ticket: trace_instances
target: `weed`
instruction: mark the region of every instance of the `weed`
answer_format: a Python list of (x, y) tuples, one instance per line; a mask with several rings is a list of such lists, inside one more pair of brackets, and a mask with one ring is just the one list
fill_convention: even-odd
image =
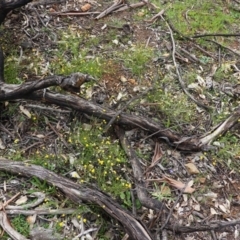
[(19, 72), (20, 70), (19, 65), (16, 59), (9, 57), (6, 62), (5, 64), (4, 73), (5, 79), (7, 83), (12, 84), (21, 84), (22, 82), (19, 78)]
[(153, 91), (147, 95), (147, 99), (152, 105), (155, 109), (155, 112), (158, 112), (159, 118), (163, 119), (164, 123), (166, 127), (172, 127), (176, 128), (177, 127), (177, 130), (181, 130), (177, 126), (181, 123), (189, 123), (194, 121), (194, 117), (196, 117), (196, 109), (194, 105), (190, 102), (184, 93), (180, 92), (176, 95), (175, 91), (164, 91), (160, 88), (158, 88)]
[(171, 191), (169, 187), (164, 183), (161, 185), (160, 190), (156, 183), (154, 183), (155, 187), (155, 191), (152, 192), (152, 196), (161, 202), (164, 200), (173, 200), (173, 198), (171, 196)]
[[(81, 37), (77, 31), (76, 33), (70, 32), (61, 32), (61, 38), (58, 42), (58, 48), (56, 53), (51, 62), (51, 68), (54, 73), (67, 75), (76, 72), (80, 72), (89, 74), (95, 77), (100, 77), (104, 70), (104, 62), (102, 58), (91, 54), (88, 54), (91, 49), (92, 45), (98, 44), (98, 40), (92, 37), (92, 41), (88, 41), (88, 46), (86, 46), (82, 50), (80, 46), (82, 41)], [(82, 39), (85, 39), (85, 35), (83, 35)]]
[(28, 237), (27, 236), (29, 235), (30, 227), (24, 216), (21, 215), (17, 215), (19, 216), (14, 217), (11, 222), (11, 225), (12, 223), (14, 229), (24, 236)]
[(124, 50), (123, 52), (119, 54), (119, 57), (123, 60), (124, 64), (124, 66), (130, 69), (133, 75), (140, 76), (145, 72), (147, 68), (147, 64), (153, 57), (154, 56), (152, 48), (148, 47), (147, 48), (140, 45), (136, 45), (138, 46), (133, 46), (132, 48)]
[(169, 4), (170, 8), (165, 12), (172, 23), (178, 30), (184, 34), (189, 35), (193, 35), (199, 33), (207, 32), (211, 33), (224, 32), (228, 32), (228, 27), (239, 19), (239, 14), (231, 14), (226, 11), (224, 2), (218, 1), (217, 2), (211, 1), (192, 1), (194, 0), (184, 2), (179, 0), (175, 0), (173, 4)]
[(126, 160), (125, 155), (123, 151), (119, 146), (118, 141), (114, 141), (109, 138), (111, 137), (103, 137), (102, 132), (103, 126), (107, 123), (104, 119), (101, 125), (92, 126), (91, 131), (85, 129), (81, 124), (76, 122), (75, 126), (73, 130), (69, 135), (68, 143), (69, 141), (77, 148), (80, 150), (78, 158), (75, 160), (74, 165), (78, 171), (79, 175), (81, 178), (80, 182), (85, 182), (96, 183), (102, 190), (111, 194), (115, 197), (119, 197), (121, 193), (131, 188), (131, 184), (125, 180), (122, 175), (126, 170)]

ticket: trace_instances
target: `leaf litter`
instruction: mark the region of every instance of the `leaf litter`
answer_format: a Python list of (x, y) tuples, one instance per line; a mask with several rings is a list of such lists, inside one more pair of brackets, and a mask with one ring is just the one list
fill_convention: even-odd
[[(159, 182), (159, 178), (165, 184), (159, 187), (163, 196), (169, 197), (169, 189), (171, 189), (171, 198), (176, 197), (183, 190), (183, 196), (175, 206), (173, 215), (183, 224), (188, 224), (200, 221), (197, 215), (195, 216), (192, 211), (202, 212), (203, 219), (213, 216), (220, 216), (230, 220), (236, 217), (237, 206), (232, 207), (230, 200), (230, 194), (235, 199), (239, 198), (238, 190), (239, 178), (236, 170), (232, 170), (230, 174), (227, 165), (228, 158), (222, 163), (216, 163), (212, 156), (204, 153), (192, 153), (191, 156), (194, 162), (189, 162), (189, 157), (170, 148), (167, 143), (161, 141), (154, 144), (152, 140), (146, 139), (141, 145), (137, 140), (148, 137), (137, 131), (131, 136), (133, 146), (139, 149), (139, 153), (153, 155), (150, 165), (147, 159), (142, 158), (142, 165), (146, 167), (147, 180), (151, 180), (149, 186), (150, 193), (154, 186), (151, 182)], [(169, 80), (159, 84), (166, 95), (173, 90), (177, 96), (179, 92), (179, 87), (171, 83), (172, 77), (175, 77), (173, 63), (169, 60), (168, 47), (171, 43), (165, 38), (169, 35), (161, 29), (151, 26), (147, 20), (156, 21), (148, 15), (147, 11), (136, 10), (138, 17), (146, 16), (143, 21), (135, 21), (129, 12), (115, 13), (104, 18), (100, 24), (110, 21), (104, 29), (99, 28), (98, 23), (93, 23), (91, 18), (79, 18), (69, 15), (67, 19), (71, 22), (70, 27), (65, 18), (53, 16), (50, 22), (48, 15), (40, 15), (50, 29), (72, 28), (72, 32), (82, 28), (88, 29), (92, 36), (102, 38), (110, 29), (108, 25), (115, 23), (111, 20), (115, 17), (121, 21), (125, 18), (129, 21), (134, 34), (127, 43), (123, 41), (122, 29), (117, 29), (110, 48), (105, 48), (105, 39), (100, 40), (99, 48), (93, 53), (89, 52), (88, 59), (93, 58), (97, 55), (106, 56), (106, 52), (122, 51), (129, 48), (134, 44), (141, 43), (153, 47), (160, 52), (158, 57), (154, 56), (148, 65), (143, 66), (147, 73), (139, 76), (131, 74), (131, 67), (126, 67), (121, 61), (108, 64), (115, 72), (106, 71), (100, 78), (97, 84), (85, 91), (88, 99), (95, 96), (95, 100), (103, 93), (107, 96), (102, 100), (96, 100), (115, 107), (123, 105), (126, 98), (144, 90), (147, 85), (155, 84), (154, 79), (160, 73)], [(187, 86), (194, 92), (195, 97), (204, 100), (206, 104), (212, 104), (218, 108), (218, 113), (224, 115), (233, 109), (234, 97), (239, 96), (239, 92), (236, 91), (238, 84), (239, 69), (236, 61), (223, 61), (220, 68), (213, 63), (208, 69), (203, 66), (196, 66), (192, 58), (182, 51), (178, 56), (179, 61), (188, 64), (183, 66), (186, 76), (190, 76), (192, 66), (198, 70), (195, 76)], [(56, 51), (54, 47), (57, 43), (57, 32), (48, 38), (40, 28), (36, 26), (35, 31), (39, 32), (39, 36), (32, 40), (37, 50), (34, 50), (41, 63), (38, 70), (32, 63), (24, 74), (26, 79), (32, 78), (29, 73), (34, 74), (33, 78), (39, 78), (39, 74), (47, 75), (52, 73), (49, 63), (48, 55), (41, 55), (41, 46)], [(64, 12), (85, 7), (82, 12), (94, 9), (98, 11), (106, 9), (106, 4), (93, 1), (82, 2), (81, 6), (75, 1), (68, 1), (67, 4), (58, 4), (47, 7), (50, 12)], [(193, 131), (189, 131), (188, 124), (179, 123), (176, 119), (172, 127), (182, 124), (182, 132), (186, 132), (186, 135), (197, 134), (205, 130), (209, 121), (207, 113), (201, 110), (196, 121), (192, 123), (194, 126)], [(159, 108), (135, 105), (134, 111), (138, 114), (162, 119), (164, 112)], [(95, 226), (87, 226), (82, 219), (77, 225), (76, 219), (72, 218), (74, 227), (82, 231), (77, 235), (91, 234), (91, 231), (96, 231)], [(19, 110), (30, 119), (33, 113), (20, 104)], [(27, 13), (30, 19), (25, 19), (24, 25), (28, 21), (37, 22), (30, 8)], [(40, 140), (47, 136), (47, 132), (34, 133)], [(29, 61), (27, 57), (29, 53), (25, 52), (19, 64)], [(172, 208), (174, 200), (166, 198), (168, 207)], [(227, 73), (233, 78), (233, 83), (224, 78)], [(80, 178), (77, 172), (71, 171), (72, 177)], [(23, 132), (29, 127), (25, 122), (21, 128)], [(236, 227), (233, 237), (238, 237), (238, 231)], [(193, 47), (190, 42), (188, 51), (194, 51)], [(221, 101), (229, 95), (229, 102)], [(3, 151), (5, 148), (5, 142), (1, 143)], [(225, 238), (227, 235), (231, 239), (231, 233), (225, 233)], [(195, 239), (189, 234), (186, 239)], [(214, 144), (221, 150), (221, 144)], [(224, 79), (224, 81), (219, 81), (219, 75)], [(68, 132), (68, 126), (62, 127)], [(162, 33), (163, 41), (159, 42)], [(90, 231), (86, 233), (84, 226)], [(70, 57), (66, 51), (65, 57)], [(120, 61), (122, 56), (116, 56)], [(219, 96), (215, 95), (214, 91), (218, 92)], [(38, 12), (44, 11), (39, 7)], [(235, 212), (235, 215), (231, 216), (231, 212)], [(158, 104), (159, 99), (153, 102)], [(238, 140), (235, 144), (239, 144), (239, 134)], [(15, 147), (11, 145), (13, 152)], [(45, 37), (48, 41), (43, 41)], [(105, 51), (101, 53), (101, 48)], [(20, 119), (15, 119), (16, 123)], [(211, 184), (215, 182), (220, 184)], [(223, 236), (222, 232), (219, 237)]]

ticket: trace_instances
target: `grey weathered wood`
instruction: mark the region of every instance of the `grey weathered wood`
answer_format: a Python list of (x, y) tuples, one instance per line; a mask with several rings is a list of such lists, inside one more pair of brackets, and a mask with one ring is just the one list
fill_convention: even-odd
[(0, 25), (3, 22), (7, 14), (12, 10), (20, 7), (23, 6), (32, 1), (33, 0), (1, 0), (0, 3)]

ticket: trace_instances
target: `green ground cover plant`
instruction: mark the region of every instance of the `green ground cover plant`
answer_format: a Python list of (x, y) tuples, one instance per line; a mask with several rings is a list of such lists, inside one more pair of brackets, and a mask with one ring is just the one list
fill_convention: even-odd
[[(176, 76), (170, 54), (166, 57), (161, 47), (146, 46), (146, 38), (142, 39), (132, 35), (123, 34), (122, 26), (127, 23), (136, 31), (136, 25), (144, 25), (146, 19), (150, 19), (160, 8), (166, 7), (165, 16), (177, 30), (184, 35), (190, 36), (208, 33), (227, 33), (231, 30), (235, 30), (239, 20), (240, 14), (234, 11), (229, 11), (224, 1), (181, 1), (175, 0), (164, 5), (164, 1), (152, 1), (159, 9), (153, 9), (148, 6), (133, 11), (130, 17), (121, 19), (113, 14), (101, 22), (95, 31), (91, 30), (96, 25), (92, 21), (86, 29), (80, 29), (74, 24), (63, 30), (57, 30), (57, 40), (53, 43), (54, 48), (43, 51), (39, 51), (35, 48), (24, 50), (21, 59), (18, 51), (10, 51), (6, 57), (5, 76), (8, 83), (18, 84), (34, 77), (42, 77), (50, 75), (68, 75), (74, 72), (82, 72), (93, 76), (98, 81), (85, 84), (84, 90), (105, 85), (106, 75), (112, 75), (118, 69), (121, 74), (112, 77), (111, 81), (116, 81), (121, 88), (116, 89), (117, 93), (124, 89), (130, 92), (122, 102), (110, 106), (108, 101), (104, 105), (118, 110), (117, 105), (140, 93), (150, 85), (152, 89), (149, 93), (126, 108), (126, 112), (136, 112), (140, 115), (149, 116), (153, 120), (161, 123), (165, 127), (185, 136), (200, 135), (225, 119), (239, 104), (239, 100), (226, 95), (217, 88), (208, 89), (202, 88), (201, 93), (212, 107), (219, 107), (208, 113), (200, 110), (186, 95), (182, 90)], [(109, 194), (125, 208), (131, 210), (133, 206), (141, 210), (141, 203), (137, 200), (133, 201), (131, 196), (134, 185), (131, 178), (132, 174), (129, 162), (112, 129), (107, 133), (103, 132), (108, 122), (96, 119), (91, 116), (80, 116), (73, 112), (65, 114), (63, 118), (36, 110), (31, 110), (32, 118), (27, 118), (19, 109), (20, 103), (7, 103), (5, 110), (1, 114), (4, 123), (10, 122), (18, 133), (5, 150), (1, 150), (1, 154), (14, 160), (21, 161), (28, 159), (33, 164), (39, 165), (68, 177), (81, 184), (92, 185)], [(203, 153), (206, 165), (229, 172), (239, 173), (238, 161), (240, 156), (238, 133), (229, 132), (213, 141), (214, 149)], [(189, 84), (196, 83), (199, 74), (204, 80), (215, 60), (196, 50), (196, 56), (201, 61), (193, 64), (182, 64), (181, 72), (187, 88)], [(106, 236), (109, 228), (108, 221), (100, 209), (95, 206), (80, 205), (76, 210), (76, 214), (72, 216), (91, 226), (91, 215), (100, 227), (98, 239), (111, 239)], [(231, 62), (223, 60), (212, 79), (220, 84), (224, 81), (237, 85), (239, 80), (231, 66)], [(57, 194), (58, 190), (33, 177), (30, 182), (33, 187), (30, 191), (40, 190), (47, 193), (48, 197), (44, 206), (55, 208), (59, 207), (59, 203), (49, 196)], [(174, 192), (164, 184), (154, 185), (150, 192), (152, 197), (161, 201), (174, 201)], [(27, 236), (29, 232), (29, 227), (26, 223), (26, 218), (21, 216), (15, 216), (11, 219), (17, 231)], [(23, 130), (30, 135), (27, 145), (32, 145), (37, 138), (43, 138), (45, 146), (35, 147), (30, 151), (25, 151), (26, 147), (20, 137)], [(54, 227), (58, 233), (63, 233), (68, 220), (66, 216), (62, 216), (54, 223)], [(135, 146), (137, 151), (143, 162), (149, 163), (154, 150), (142, 152)], [(49, 124), (56, 127), (59, 134), (54, 144), (48, 138), (48, 133), (52, 131)], [(162, 164), (167, 173), (171, 173), (170, 157), (165, 154), (162, 159)], [(216, 49), (215, 45), (200, 38), (197, 42), (208, 51)], [(167, 31), (164, 21), (157, 21), (147, 28), (153, 27), (157, 31)], [(205, 173), (203, 166), (198, 176), (211, 178), (212, 172), (208, 169)], [(233, 40), (216, 37), (224, 46), (229, 46)], [(116, 94), (110, 88), (106, 91), (110, 99), (117, 99)], [(212, 187), (206, 184), (200, 188), (200, 193), (207, 193)], [(176, 44), (181, 44), (183, 40), (175, 31)], [(199, 101), (203, 100), (196, 91), (189, 90)], [(126, 78), (126, 82), (120, 82), (121, 75)], [(129, 79), (135, 79), (134, 84), (129, 84)], [(72, 206), (68, 200), (64, 206)], [(166, 145), (163, 153), (168, 152)], [(52, 147), (56, 143), (57, 151)], [(223, 53), (228, 50), (220, 48)], [(102, 29), (106, 21), (107, 27)], [(58, 92), (58, 88), (50, 88)], [(65, 129), (61, 124), (65, 121)], [(177, 151), (170, 148), (169, 152)], [(202, 202), (207, 203), (206, 197)], [(2, 239), (8, 239), (6, 235)], [(64, 139), (66, 145), (62, 144)], [(115, 69), (115, 65), (120, 67)], [(163, 65), (161, 60), (165, 61)]]

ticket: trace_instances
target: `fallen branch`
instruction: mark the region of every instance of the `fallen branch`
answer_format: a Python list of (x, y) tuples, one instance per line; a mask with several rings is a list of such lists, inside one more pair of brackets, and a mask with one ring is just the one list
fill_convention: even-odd
[(156, 211), (163, 210), (164, 208), (161, 202), (155, 199), (150, 198), (148, 193), (146, 189), (146, 185), (144, 179), (143, 172), (141, 168), (140, 162), (138, 157), (134, 150), (131, 147), (129, 142), (124, 133), (123, 129), (119, 128), (121, 127), (115, 126), (115, 130), (123, 148), (131, 164), (133, 172), (135, 184), (138, 198), (142, 205), (148, 208), (158, 210)]
[(217, 136), (222, 135), (228, 131), (231, 128), (239, 121), (240, 117), (240, 108), (239, 108), (235, 110), (226, 120), (215, 127), (213, 129), (211, 132), (206, 133), (206, 135), (199, 139), (202, 145), (210, 144)]
[(16, 240), (30, 240), (26, 238), (15, 230), (11, 225), (9, 221), (5, 212), (4, 211), (0, 211), (0, 224), (4, 231), (8, 234), (11, 239)]
[(213, 230), (217, 231), (221, 231), (225, 228), (239, 224), (240, 224), (240, 219), (236, 219), (238, 220), (235, 220), (227, 222), (220, 221), (216, 222), (209, 222), (206, 224), (199, 224), (195, 226), (185, 226), (177, 225), (171, 226), (167, 225), (165, 228), (172, 231), (176, 233), (188, 233), (200, 231), (209, 231)]
[[(129, 212), (125, 210), (116, 202), (107, 195), (100, 191), (96, 189), (92, 189), (79, 184), (75, 183), (68, 179), (60, 176), (42, 167), (9, 160), (9, 159), (0, 158), (0, 170), (32, 177), (36, 177), (60, 189), (69, 199), (78, 204), (84, 201), (90, 203), (96, 204), (112, 217), (117, 220), (121, 223), (128, 234), (133, 240), (153, 240), (153, 239), (147, 229), (140, 221), (136, 220), (134, 216)], [(5, 219), (6, 215), (2, 214), (2, 219)], [(17, 238), (20, 239), (26, 239), (24, 238)]]
[(171, 39), (172, 43), (172, 57), (173, 61), (177, 76), (178, 76), (178, 80), (180, 84), (182, 89), (186, 95), (200, 107), (208, 111), (212, 110), (211, 108), (196, 100), (189, 92), (186, 88), (180, 73), (179, 70), (178, 65), (177, 65), (175, 56), (176, 50), (175, 40), (174, 39), (173, 32), (170, 25), (169, 24), (161, 14), (162, 21), (163, 20), (164, 20), (170, 32)]
[(124, 6), (124, 0), (116, 0), (113, 5), (109, 7), (101, 13), (96, 17), (95, 18), (95, 19), (99, 20), (98, 19), (102, 18), (112, 12), (118, 9), (123, 6)]
[(66, 89), (80, 89), (76, 86), (82, 82), (80, 76), (85, 76), (85, 81), (90, 76), (77, 73), (66, 77), (53, 76), (42, 80), (29, 82), (19, 85), (0, 83), (0, 101), (3, 101), (17, 99), (29, 99), (42, 102), (46, 104), (52, 104), (73, 109), (107, 121), (115, 120), (115, 123), (127, 126), (137, 127), (161, 139), (163, 139), (172, 147), (185, 151), (199, 151), (206, 150), (209, 148), (205, 145), (208, 144), (221, 133), (226, 132), (227, 128), (231, 127), (237, 122), (238, 112), (231, 118), (226, 120), (229, 124), (225, 124), (224, 131), (217, 132), (208, 137), (211, 141), (207, 140), (206, 134), (202, 137), (187, 137), (189, 138), (182, 137), (168, 129), (166, 129), (152, 120), (145, 117), (137, 116), (133, 114), (119, 113), (111, 109), (98, 105), (74, 95), (64, 95), (59, 93), (55, 93), (45, 89), (39, 89), (41, 88), (48, 87), (52, 85), (58, 85), (58, 84)]

